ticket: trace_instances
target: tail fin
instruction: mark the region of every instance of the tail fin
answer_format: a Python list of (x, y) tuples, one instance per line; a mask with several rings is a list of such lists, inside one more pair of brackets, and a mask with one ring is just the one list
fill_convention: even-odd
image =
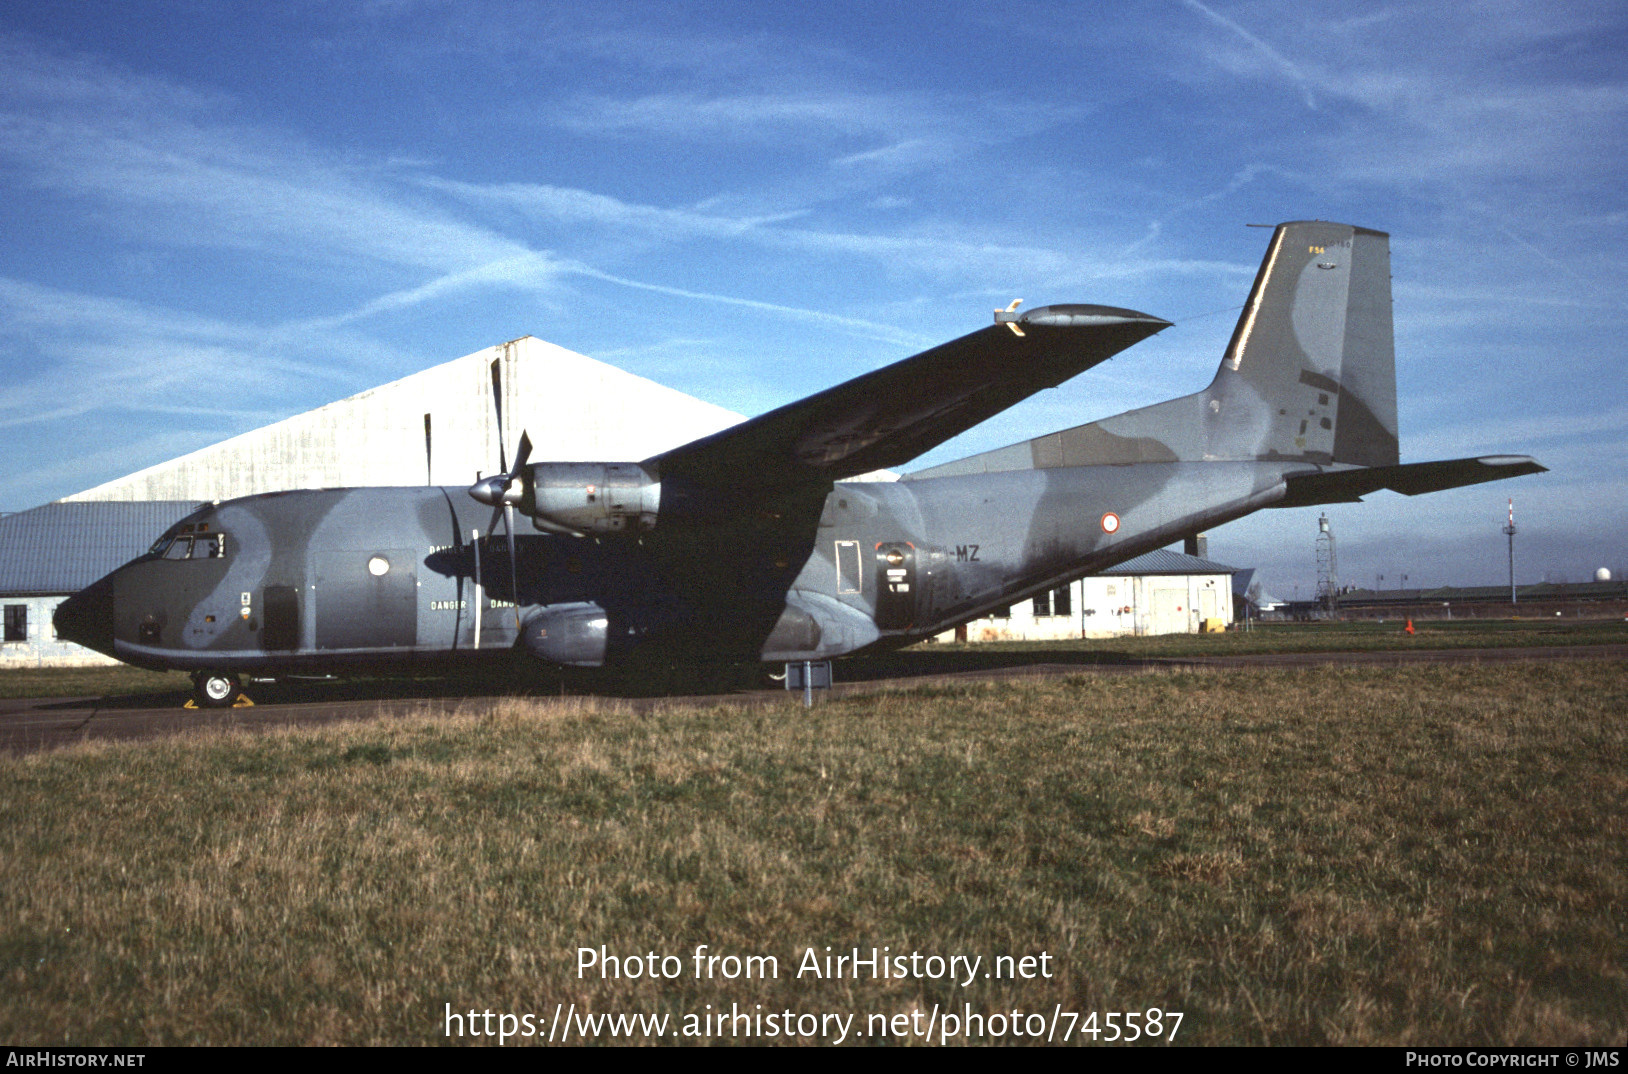
[(1301, 459), (1308, 462), (1384, 466), (1398, 463), (1395, 369), (1388, 234), (1320, 221), (1279, 225), (1214, 381), (1208, 390), (1208, 457)]
[(1279, 224), (1215, 378), (1204, 391), (909, 475), (914, 478), (1001, 470), (1204, 460), (1273, 460), (1384, 466), (1399, 462), (1388, 234), (1324, 221)]

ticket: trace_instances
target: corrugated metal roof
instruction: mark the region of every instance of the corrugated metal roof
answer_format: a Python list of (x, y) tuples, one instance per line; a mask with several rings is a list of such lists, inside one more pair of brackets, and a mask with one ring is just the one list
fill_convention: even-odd
[[(1459, 601), (1490, 602), (1508, 602), (1510, 590), (1508, 585), (1465, 587), (1445, 586), (1434, 588), (1379, 590), (1367, 588), (1349, 588), (1339, 594), (1341, 604), (1432, 603)], [(1617, 600), (1628, 598), (1628, 581), (1591, 582), (1577, 583), (1534, 583), (1517, 585), (1518, 600), (1570, 601)]]
[(1098, 573), (1102, 575), (1124, 576), (1162, 574), (1232, 574), (1238, 569), (1206, 559), (1167, 549), (1159, 549), (1124, 562)]
[(71, 502), (53, 503), (0, 518), (0, 593), (8, 595), (63, 594), (76, 592), (147, 550), (164, 530), (202, 505), (199, 501), (150, 501), (142, 502)]

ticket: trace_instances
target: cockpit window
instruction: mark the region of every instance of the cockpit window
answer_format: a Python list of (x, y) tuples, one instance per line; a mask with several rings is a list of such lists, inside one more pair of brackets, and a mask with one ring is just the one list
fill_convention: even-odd
[(168, 540), (162, 539), (153, 545), (152, 553), (168, 560), (205, 559), (223, 558), (225, 553), (224, 534), (215, 533), (206, 535), (191, 536), (183, 534)]

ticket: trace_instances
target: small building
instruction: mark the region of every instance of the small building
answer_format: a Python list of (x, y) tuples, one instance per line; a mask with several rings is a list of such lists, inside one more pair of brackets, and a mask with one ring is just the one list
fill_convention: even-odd
[(1232, 579), (1233, 617), (1235, 621), (1280, 618), (1287, 609), (1286, 603), (1264, 589), (1257, 577), (1258, 571), (1254, 568), (1236, 570)]
[(938, 636), (943, 641), (1051, 640), (1200, 632), (1205, 620), (1216, 619), (1227, 625), (1234, 621), (1231, 578), (1236, 569), (1196, 556), (1161, 548), (1102, 572), (1042, 593)]
[(117, 663), (112, 659), (56, 637), (52, 620), (58, 605), (69, 596), (146, 551), (160, 534), (201, 505), (199, 501), (149, 501), (145, 502), (57, 502), (0, 518), (0, 604), (4, 618), (4, 633), (0, 637), (0, 667), (64, 667)]

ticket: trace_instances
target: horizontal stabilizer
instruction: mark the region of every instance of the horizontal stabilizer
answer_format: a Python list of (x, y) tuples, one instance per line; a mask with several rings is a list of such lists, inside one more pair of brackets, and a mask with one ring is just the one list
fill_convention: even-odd
[(1356, 502), (1369, 493), (1385, 489), (1412, 496), (1463, 486), (1541, 472), (1548, 470), (1529, 456), (1498, 455), (1432, 462), (1296, 474), (1286, 476), (1287, 496), (1273, 506), (1291, 507), (1340, 502)]

